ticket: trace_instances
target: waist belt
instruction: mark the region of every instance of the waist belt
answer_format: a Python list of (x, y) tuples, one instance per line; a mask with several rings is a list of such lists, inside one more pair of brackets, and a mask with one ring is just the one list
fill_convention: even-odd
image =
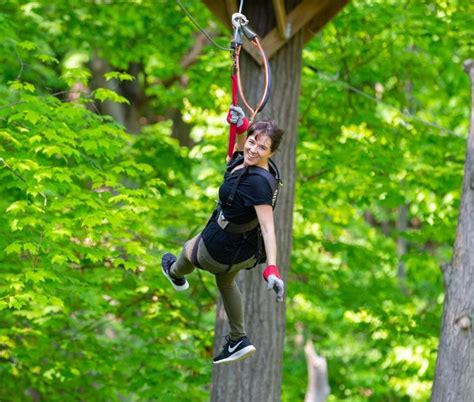
[(216, 221), (220, 228), (228, 232), (238, 234), (248, 232), (254, 229), (258, 226), (258, 217), (248, 223), (240, 224), (236, 224), (228, 221), (225, 217), (220, 207), (218, 207), (216, 211)]

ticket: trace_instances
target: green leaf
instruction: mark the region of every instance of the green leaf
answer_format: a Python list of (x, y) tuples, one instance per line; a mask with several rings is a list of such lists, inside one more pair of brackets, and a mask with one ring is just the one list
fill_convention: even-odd
[(77, 83), (81, 83), (82, 84), (87, 85), (88, 81), (91, 76), (91, 74), (87, 69), (79, 68), (73, 68), (66, 70), (64, 74), (60, 77), (68, 84), (66, 85), (72, 86)]
[(35, 124), (40, 120), (41, 116), (40, 114), (32, 110), (28, 110), (26, 111), (24, 116), (25, 120), (29, 121), (34, 124)]
[(38, 246), (35, 244), (28, 242), (27, 242), (23, 244), (23, 250), (31, 253), (31, 255), (37, 255), (38, 251)]
[(0, 137), (4, 139), (5, 140), (12, 142), (16, 145), (20, 145), (20, 143), (14, 136), (9, 133), (5, 131), (0, 131)]
[(124, 103), (129, 104), (129, 101), (124, 97), (109, 89), (104, 88), (100, 88), (96, 90), (93, 93), (94, 98), (103, 102), (106, 101), (110, 101), (120, 103)]
[(42, 153), (43, 153), (49, 157), (53, 156), (54, 155), (62, 155), (60, 146), (53, 145), (51, 146), (47, 146), (42, 149)]
[(23, 200), (19, 201), (16, 201), (11, 204), (6, 210), (7, 213), (12, 213), (12, 215), (15, 215), (19, 213), (20, 212), (24, 212), (26, 209), (28, 205), (28, 202)]
[(49, 64), (58, 64), (60, 63), (59, 60), (52, 56), (47, 54), (37, 54), (35, 57), (44, 63)]
[(18, 46), (23, 49), (26, 50), (30, 51), (35, 50), (37, 49), (37, 45), (33, 42), (29, 41), (23, 41), (18, 43)]
[(51, 261), (53, 264), (64, 265), (67, 261), (68, 260), (66, 256), (61, 254), (56, 254), (58, 255), (54, 255), (51, 259)]
[(25, 277), (25, 281), (30, 281), (34, 283), (40, 282), (44, 282), (47, 277), (47, 273), (46, 271), (38, 270), (28, 270), (24, 272)]
[(11, 81), (9, 82), (10, 88), (14, 90), (21, 91), (23, 90), (27, 92), (31, 92), (31, 93), (35, 92), (35, 87), (33, 84), (26, 82), (22, 82), (18, 80), (14, 80), (16, 81)]
[(16, 241), (17, 242), (12, 243), (5, 248), (4, 250), (7, 255), (12, 254), (20, 254), (22, 250), (22, 246), (21, 243)]
[(136, 78), (131, 75), (127, 73), (118, 72), (116, 71), (112, 71), (114, 72), (110, 72), (103, 75), (106, 79), (108, 81), (112, 79), (116, 79), (120, 81), (132, 81)]

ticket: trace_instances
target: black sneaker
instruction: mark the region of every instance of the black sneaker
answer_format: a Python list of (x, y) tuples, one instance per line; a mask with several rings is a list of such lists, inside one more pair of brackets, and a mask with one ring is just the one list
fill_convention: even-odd
[(226, 364), (241, 360), (247, 358), (255, 353), (256, 349), (250, 342), (247, 336), (243, 336), (243, 337), (236, 341), (231, 340), (230, 336), (226, 336), (226, 342), (221, 353), (213, 359), (214, 364)]
[(162, 267), (162, 272), (169, 280), (177, 291), (183, 291), (189, 288), (189, 284), (185, 278), (176, 278), (171, 275), (170, 271), (172, 264), (176, 261), (176, 257), (171, 253), (167, 253), (163, 255), (161, 263)]

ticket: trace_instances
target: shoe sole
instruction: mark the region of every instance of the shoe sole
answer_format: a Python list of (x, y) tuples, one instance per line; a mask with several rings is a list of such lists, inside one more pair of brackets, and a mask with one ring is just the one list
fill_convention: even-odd
[(176, 285), (173, 281), (172, 279), (164, 269), (162, 266), (162, 271), (165, 276), (170, 282), (176, 291), (183, 291), (189, 288), (189, 284), (185, 278), (185, 284), (183, 285)]
[(228, 358), (213, 362), (215, 365), (220, 364), (230, 364), (247, 358), (251, 356), (256, 352), (256, 348), (254, 346), (250, 345), (233, 354), (233, 355), (228, 357)]

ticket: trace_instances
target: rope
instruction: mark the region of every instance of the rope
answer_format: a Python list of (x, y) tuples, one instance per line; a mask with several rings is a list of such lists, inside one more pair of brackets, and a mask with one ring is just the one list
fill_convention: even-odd
[(238, 86), (240, 95), (245, 106), (251, 114), (250, 121), (253, 121), (257, 113), (261, 111), (265, 106), (269, 98), (271, 85), (271, 72), (268, 61), (266, 57), (263, 49), (257, 37), (250, 42), (255, 46), (256, 46), (262, 58), (264, 66), (265, 72), (265, 77), (264, 92), (260, 100), (255, 108), (252, 108), (246, 98), (243, 90), (241, 81), (240, 76), (240, 60), (237, 56), (237, 68)]
[[(176, 1), (186, 15), (201, 32), (210, 42), (210, 43), (216, 47), (221, 50), (227, 51), (231, 51), (233, 49), (222, 46), (215, 42), (209, 34), (202, 28), (201, 27), (192, 15), (184, 6), (181, 2), (180, 0), (176, 0)], [(243, 4), (243, 0), (241, 2), (241, 8)]]
[[(242, 101), (244, 105), (250, 113), (250, 123), (254, 120), (257, 113), (264, 109), (270, 95), (272, 79), (271, 78), (271, 70), (268, 61), (257, 34), (247, 27), (248, 19), (241, 13), (244, 0), (241, 0), (239, 10), (239, 12), (232, 15), (232, 25), (234, 29), (233, 39), (231, 43), (233, 64), (231, 77), (232, 83), (232, 103), (234, 106), (238, 104), (238, 94), (240, 94)], [(262, 95), (256, 106), (252, 107), (248, 101), (243, 90), (240, 73), (240, 53), (242, 46), (242, 36), (245, 36), (249, 42), (258, 49), (264, 68), (264, 90)], [(228, 152), (227, 155), (229, 161), (232, 156), (236, 138), (236, 131), (237, 129), (235, 124), (230, 124)]]

